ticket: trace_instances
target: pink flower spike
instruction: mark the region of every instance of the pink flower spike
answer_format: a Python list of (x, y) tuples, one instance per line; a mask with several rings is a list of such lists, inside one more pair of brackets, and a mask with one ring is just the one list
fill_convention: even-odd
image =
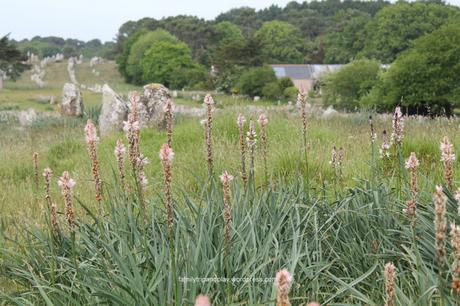
[(72, 178), (71, 180), (70, 175), (68, 171), (64, 171), (62, 175), (59, 179), (58, 182), (58, 186), (62, 189), (66, 188), (71, 189), (76, 185), (76, 183)]
[(114, 152), (116, 156), (121, 156), (125, 154), (126, 152), (126, 148), (122, 140), (120, 139), (118, 139), (116, 143), (115, 149)]
[(86, 134), (86, 142), (89, 143), (93, 143), (98, 141), (99, 139), (97, 136), (96, 128), (91, 119), (88, 119), (87, 123), (84, 130)]
[(171, 163), (173, 159), (174, 155), (174, 153), (172, 149), (167, 145), (169, 144), (163, 144), (160, 150), (159, 156), (162, 161), (165, 162)]
[(258, 122), (261, 127), (265, 127), (268, 123), (268, 119), (266, 115), (264, 114), (266, 113), (262, 113), (262, 115), (261, 113), (258, 119)]
[(195, 301), (195, 306), (211, 306), (210, 299), (205, 295), (200, 295), (202, 294), (198, 295)]
[(405, 168), (408, 169), (412, 170), (416, 170), (417, 168), (420, 164), (418, 159), (417, 158), (415, 153), (413, 152), (411, 152), (410, 157), (408, 159), (405, 164)]
[(231, 182), (231, 181), (235, 178), (226, 171), (220, 176), (220, 179), (223, 184), (227, 184)]
[(204, 104), (209, 105), (213, 105), (214, 103), (214, 101), (211, 95), (209, 94), (207, 94), (204, 99)]
[(277, 287), (278, 291), (285, 292), (289, 292), (291, 286), (293, 281), (293, 278), (290, 272), (286, 269), (281, 269), (283, 270), (278, 271), (275, 278), (275, 286)]
[(51, 169), (49, 168), (45, 168), (43, 174), (43, 176), (48, 178), (52, 176), (53, 173)]
[(166, 112), (171, 112), (173, 108), (173, 104), (171, 99), (167, 99), (163, 106), (163, 111)]
[(245, 117), (240, 113), (237, 118), (237, 123), (238, 127), (242, 128), (244, 124), (246, 121)]

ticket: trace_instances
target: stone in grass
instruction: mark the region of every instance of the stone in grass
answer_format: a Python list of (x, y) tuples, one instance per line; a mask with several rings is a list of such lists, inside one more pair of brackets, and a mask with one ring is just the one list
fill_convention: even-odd
[(142, 127), (148, 126), (155, 127), (164, 127), (164, 112), (163, 108), (167, 100), (171, 98), (170, 92), (166, 87), (161, 84), (156, 83), (152, 83), (144, 86), (144, 93), (140, 100), (139, 107), (140, 123)]
[(122, 99), (115, 91), (106, 84), (104, 84), (102, 88), (102, 106), (101, 113), (99, 119), (99, 125), (101, 134), (106, 134), (113, 130), (118, 130), (122, 129), (123, 125), (123, 121), (127, 121), (128, 107), (127, 102)]
[(82, 94), (80, 89), (77, 84), (69, 83), (65, 83), (63, 89), (62, 99), (60, 107), (60, 111), (61, 115), (75, 117), (83, 116), (84, 111), (84, 107)]

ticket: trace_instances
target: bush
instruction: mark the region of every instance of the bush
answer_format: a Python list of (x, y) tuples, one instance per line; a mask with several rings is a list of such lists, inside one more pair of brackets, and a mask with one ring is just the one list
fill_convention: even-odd
[[(154, 82), (163, 84), (166, 86), (172, 88), (180, 89), (190, 84), (191, 81), (193, 82), (204, 81), (198, 79), (203, 76), (203, 70), (197, 63), (193, 61), (189, 47), (184, 42), (174, 43), (166, 41), (162, 41), (157, 43), (145, 53), (145, 55), (141, 62), (141, 66), (143, 71), (143, 79), (145, 83)], [(189, 77), (193, 78), (190, 80)]]
[(460, 23), (445, 26), (415, 41), (412, 49), (404, 53), (392, 64), (387, 72), (382, 76), (379, 86), (367, 98), (367, 103), (375, 105), (382, 104), (382, 108), (387, 111), (392, 109), (397, 105), (404, 106), (404, 109), (413, 114), (444, 114), (451, 115), (453, 107), (458, 106), (460, 99), (460, 64)]
[(294, 84), (290, 78), (286, 77), (283, 77), (278, 79), (278, 82), (281, 89), (283, 92), (286, 88), (293, 87), (294, 87)]
[(127, 61), (126, 71), (130, 78), (133, 83), (140, 84), (144, 81), (142, 77), (143, 77), (143, 68), (141, 62), (145, 55), (147, 50), (153, 47), (156, 43), (163, 42), (178, 43), (179, 41), (177, 38), (166, 31), (162, 30), (157, 30), (152, 32), (148, 32), (138, 37), (138, 38), (132, 45), (130, 49), (129, 54)]
[(242, 93), (248, 95), (252, 97), (257, 96), (263, 96), (263, 89), (266, 84), (273, 82), (277, 82), (276, 76), (272, 68), (267, 66), (252, 68), (243, 73), (240, 78), (238, 83)]
[(323, 100), (326, 105), (332, 105), (337, 108), (352, 111), (361, 107), (360, 100), (363, 96), (367, 95), (371, 89), (375, 86), (378, 80), (380, 69), (380, 65), (377, 61), (369, 60), (358, 60), (346, 65), (339, 70), (326, 75), (323, 79)]
[(275, 100), (282, 98), (283, 92), (280, 86), (279, 82), (270, 82), (263, 87), (262, 92), (262, 96), (265, 98)]
[(296, 99), (298, 93), (298, 89), (294, 86), (289, 87), (285, 88), (283, 92), (283, 96), (287, 99)]

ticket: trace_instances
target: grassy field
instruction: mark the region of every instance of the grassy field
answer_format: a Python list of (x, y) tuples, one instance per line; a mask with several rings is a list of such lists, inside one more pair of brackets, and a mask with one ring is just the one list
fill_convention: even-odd
[[(447, 255), (442, 266), (436, 264), (433, 194), (436, 184), (445, 184), (438, 145), (444, 135), (453, 141), (455, 153), (460, 149), (458, 138), (459, 119), (405, 118), (404, 138), (399, 159), (396, 152), (387, 160), (380, 159), (381, 131), (392, 131), (391, 116), (374, 115), (374, 124), (379, 137), (373, 147), (370, 142), (369, 113), (342, 114), (326, 119), (310, 114), (308, 118), (308, 158), (304, 157), (300, 118), (297, 109), (265, 101), (257, 102), (218, 95), (213, 131), (214, 176), (208, 177), (205, 155), (204, 133), (199, 118), (177, 114), (173, 134), (174, 161), (172, 166), (175, 227), (172, 239), (165, 221), (163, 203), (163, 171), (157, 153), (166, 141), (166, 131), (145, 128), (141, 134), (141, 152), (151, 160), (145, 169), (149, 182), (146, 192), (147, 208), (143, 211), (136, 192), (126, 193), (119, 187), (114, 150), (116, 139), (126, 139), (122, 132), (104, 136), (97, 148), (105, 192), (102, 215), (97, 213), (91, 169), (83, 131), (87, 118), (72, 119), (55, 116), (44, 117), (27, 126), (22, 126), (16, 121), (0, 121), (0, 189), (1, 232), (0, 271), (0, 303), (11, 304), (86, 305), (90, 304), (153, 305), (192, 305), (195, 295), (207, 293), (217, 305), (274, 305), (276, 291), (271, 283), (254, 283), (184, 282), (180, 277), (272, 278), (280, 268), (286, 268), (295, 276), (290, 296), (292, 305), (305, 305), (309, 301), (316, 300), (325, 305), (382, 305), (385, 298), (383, 267), (386, 262), (393, 261), (397, 270), (395, 305), (456, 305), (460, 299), (450, 288), (452, 256), (452, 245), (447, 241)], [(37, 90), (26, 75), (16, 83), (8, 83), (0, 95), (0, 110), (21, 110), (31, 108), (44, 114), (53, 114), (57, 107), (39, 101), (41, 96), (54, 95), (58, 102), (63, 83), (67, 80), (64, 64), (52, 64), (47, 73), (45, 88)], [(265, 178), (259, 140), (256, 152), (255, 175), (245, 189), (240, 178), (240, 155), (236, 119), (239, 112), (255, 120), (262, 111), (268, 116), (268, 174)], [(112, 62), (96, 67), (101, 77), (93, 76), (88, 64), (77, 65), (77, 80), (88, 85), (105, 82), (124, 95), (135, 87), (123, 83)], [(401, 163), (414, 151), (420, 161), (418, 176), (417, 221), (414, 229), (402, 211), (410, 197), (409, 176)], [(50, 195), (57, 204), (62, 233), (58, 240), (48, 231), (41, 170), (49, 166), (55, 173)], [(65, 227), (64, 206), (56, 180), (66, 169), (77, 183), (74, 192), (76, 230), (72, 232)], [(226, 170), (233, 174), (231, 207), (233, 219), (231, 249), (226, 249), (223, 237), (223, 194), (218, 175)], [(449, 222), (460, 222), (453, 193), (458, 185), (459, 164), (454, 162), (454, 187), (444, 189), (447, 196), (447, 215)], [(89, 116), (96, 120), (101, 99), (101, 94), (84, 91), (84, 98)], [(333, 146), (344, 148), (345, 155), (340, 176), (336, 175), (330, 163)], [(36, 151), (39, 157), (39, 187), (35, 183), (32, 155)], [(174, 102), (187, 106), (201, 107), (201, 103), (182, 96)]]

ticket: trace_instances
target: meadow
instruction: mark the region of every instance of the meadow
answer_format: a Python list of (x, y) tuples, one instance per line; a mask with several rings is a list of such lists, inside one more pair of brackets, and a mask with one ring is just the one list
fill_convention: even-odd
[[(39, 113), (38, 119), (25, 126), (7, 116), (0, 116), (0, 212), (0, 303), (7, 305), (81, 305), (96, 304), (131, 305), (193, 305), (196, 295), (207, 294), (214, 305), (290, 305), (279, 302), (280, 286), (273, 285), (276, 272), (287, 268), (294, 280), (287, 285), (291, 305), (307, 305), (310, 300), (329, 305), (458, 305), (460, 294), (452, 285), (454, 260), (459, 261), (460, 252), (451, 241), (450, 222), (460, 223), (458, 204), (454, 196), (458, 186), (459, 163), (452, 163), (453, 182), (446, 182), (446, 170), (441, 160), (440, 143), (445, 135), (452, 141), (454, 153), (460, 149), (458, 140), (459, 119), (405, 117), (402, 145), (392, 145), (389, 158), (381, 158), (382, 131), (393, 132), (393, 116), (364, 113), (340, 114), (325, 119), (313, 111), (307, 113), (306, 150), (303, 142), (302, 119), (297, 107), (266, 101), (257, 102), (216, 94), (212, 131), (213, 171), (209, 174), (202, 116), (175, 114), (172, 143), (174, 154), (171, 166), (172, 202), (165, 193), (165, 165), (157, 155), (167, 139), (167, 131), (150, 128), (140, 131), (140, 150), (150, 161), (144, 168), (149, 183), (142, 189), (126, 160), (128, 190), (121, 184), (114, 152), (116, 141), (121, 138), (128, 145), (123, 131), (101, 137), (96, 147), (103, 189), (103, 200), (95, 200), (94, 183), (84, 130), (88, 118), (97, 123), (101, 94), (85, 91), (84, 98), (87, 114), (86, 118), (64, 118), (54, 115), (58, 106), (40, 102), (39, 96), (55, 95), (57, 102), (66, 77), (64, 64), (52, 64), (44, 88), (36, 89), (26, 75), (16, 83), (7, 83), (0, 95), (0, 111), (17, 111), (32, 108)], [(240, 113), (245, 116), (244, 134), (251, 118), (256, 126), (255, 167), (247, 182), (241, 179), (241, 155), (237, 118)], [(77, 67), (77, 80), (86, 84), (106, 82), (123, 95), (138, 88), (123, 83), (112, 62), (100, 66), (100, 77), (94, 77), (86, 63)], [(73, 189), (74, 226), (67, 225), (64, 202), (57, 180), (65, 170), (77, 184)], [(45, 198), (43, 172), (48, 166), (53, 172), (49, 195), (57, 207), (58, 232), (53, 230), (50, 211)], [(416, 170), (417, 184), (415, 195), (411, 183), (412, 174), (404, 165), (411, 152), (415, 152), (420, 163)], [(256, 121), (263, 112), (268, 117), (266, 167), (260, 126)], [(186, 107), (205, 107), (181, 92), (174, 103)], [(403, 211), (414, 196), (416, 201), (416, 219)], [(343, 159), (331, 163), (333, 147), (343, 148)], [(395, 267), (394, 283), (383, 271), (390, 261)], [(220, 175), (227, 170), (235, 179), (221, 183)], [(173, 206), (173, 227), (167, 220), (168, 203)], [(377, 138), (372, 141), (369, 119), (371, 114)], [(36, 168), (32, 157), (35, 152), (39, 155)], [(246, 151), (247, 167), (251, 155)], [(436, 185), (444, 187), (436, 192)]]

